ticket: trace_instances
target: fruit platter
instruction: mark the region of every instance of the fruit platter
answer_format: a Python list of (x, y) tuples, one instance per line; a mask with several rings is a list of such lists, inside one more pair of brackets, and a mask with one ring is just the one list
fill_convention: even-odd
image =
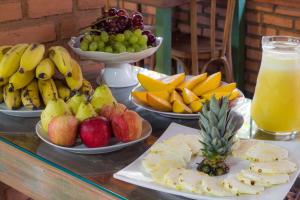
[(81, 92), (87, 95), (92, 95), (93, 89), (90, 82), (85, 79), (82, 74), (81, 68), (78, 62), (70, 56), (69, 52), (63, 46), (52, 46), (47, 50), (43, 44), (25, 44), (25, 43), (12, 46), (0, 46), (0, 111), (8, 115), (23, 117), (38, 117), (47, 103), (54, 98), (60, 98), (66, 101), (74, 94), (77, 92)]
[(234, 107), (238, 102), (244, 98), (243, 94), (240, 90), (236, 88), (236, 83), (226, 83), (221, 81), (222, 76), (221, 72), (218, 72), (209, 76), (205, 73), (195, 76), (187, 76), (183, 73), (177, 74), (157, 80), (142, 73), (136, 74), (140, 84), (132, 90), (130, 98), (134, 104), (148, 111), (157, 113), (164, 116), (173, 118), (192, 119), (198, 118), (204, 103), (209, 101), (214, 96), (219, 99), (228, 95), (230, 102), (230, 106)]
[(219, 101), (213, 96), (211, 101), (203, 105), (203, 108), (200, 113), (199, 124), (200, 130), (183, 126), (173, 122), (156, 142), (142, 155), (136, 160), (125, 168), (114, 174), (114, 177), (120, 180), (144, 187), (193, 199), (255, 199), (259, 200), (272, 199), (284, 199), (299, 174), (300, 160), (299, 162), (300, 153), (297, 149), (300, 143), (296, 142), (251, 140), (243, 140), (239, 139), (235, 136), (240, 126), (237, 122), (238, 115), (234, 114), (229, 107), (229, 102), (228, 97), (223, 98)]
[(91, 96), (87, 96), (82, 93), (77, 93), (71, 97), (67, 102), (60, 98), (54, 98), (49, 101), (41, 114), (41, 119), (36, 125), (36, 132), (39, 138), (48, 144), (56, 148), (75, 153), (84, 154), (95, 154), (106, 153), (118, 150), (142, 141), (151, 135), (152, 129), (151, 125), (134, 111), (130, 110), (124, 105), (117, 102), (107, 85), (102, 85), (97, 87)]
[(150, 56), (155, 53), (160, 46), (163, 39), (160, 37), (155, 37), (153, 33), (149, 30), (144, 29), (143, 17), (141, 13), (137, 12), (129, 13), (122, 9), (111, 8), (111, 9), (90, 26), (84, 30), (82, 34), (77, 37), (72, 37), (68, 44), (74, 52), (84, 59), (89, 59), (99, 61), (105, 64), (105, 69), (98, 82), (101, 80), (110, 87), (126, 87), (135, 85), (138, 83), (136, 79), (136, 73), (133, 69), (131, 63), (133, 63)]

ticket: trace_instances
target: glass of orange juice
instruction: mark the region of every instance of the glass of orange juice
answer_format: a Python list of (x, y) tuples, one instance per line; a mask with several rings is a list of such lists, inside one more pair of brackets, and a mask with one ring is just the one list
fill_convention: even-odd
[(265, 132), (277, 135), (285, 135), (297, 132), (300, 130), (300, 38), (284, 36), (264, 36), (262, 39), (262, 44), (263, 50), (261, 64), (258, 76), (254, 95), (251, 108), (251, 114), (253, 119), (259, 128)]

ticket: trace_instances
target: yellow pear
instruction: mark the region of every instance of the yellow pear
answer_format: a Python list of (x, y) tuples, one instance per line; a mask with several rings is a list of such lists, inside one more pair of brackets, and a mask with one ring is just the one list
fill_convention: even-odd
[(182, 88), (187, 88), (191, 90), (198, 84), (201, 82), (203, 82), (207, 77), (207, 73), (205, 73), (195, 76), (193, 76), (193, 77), (185, 81), (175, 88), (178, 90), (181, 91), (184, 89)]
[(192, 90), (197, 96), (199, 96), (207, 92), (215, 89), (220, 86), (221, 80), (221, 72), (218, 72), (211, 75), (204, 81), (195, 86)]
[(235, 88), (236, 90), (236, 83), (234, 82), (235, 83), (231, 83), (222, 85), (219, 87), (204, 94), (204, 95), (207, 94), (211, 93), (226, 92), (232, 92)]
[(181, 95), (175, 90), (171, 93), (170, 97), (170, 101), (169, 99), (170, 103), (172, 103), (176, 100), (183, 102), (183, 99)]
[(180, 84), (185, 80), (185, 73), (179, 73), (181, 74), (176, 74), (168, 77), (164, 79), (163, 78), (163, 82), (173, 86), (174, 88), (178, 86)]
[(166, 91), (171, 92), (176, 88), (171, 85), (155, 79), (145, 75), (141, 73), (138, 73), (137, 76), (138, 79), (143, 88), (148, 91)]
[(172, 107), (173, 111), (173, 112), (178, 113), (192, 113), (192, 110), (186, 105), (182, 102), (177, 100), (175, 100)]
[(184, 88), (182, 92), (183, 99), (186, 104), (189, 104), (194, 101), (199, 100), (199, 97), (197, 96), (191, 91), (187, 88)]
[(202, 101), (200, 100), (196, 100), (198, 101), (192, 101), (194, 102), (190, 103), (189, 107), (192, 111), (192, 112), (196, 113), (194, 112), (200, 112), (202, 108), (203, 104), (202, 106)]
[(162, 98), (161, 98), (149, 93), (147, 93), (147, 99), (148, 105), (149, 105), (155, 109), (161, 111), (170, 111), (172, 110), (172, 106), (169, 102)]

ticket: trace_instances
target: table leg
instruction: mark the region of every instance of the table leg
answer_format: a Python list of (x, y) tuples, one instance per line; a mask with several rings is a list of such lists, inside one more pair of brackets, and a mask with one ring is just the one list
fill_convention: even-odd
[(172, 34), (172, 9), (170, 8), (157, 8), (156, 11), (156, 35), (162, 37), (163, 37), (163, 42), (156, 54), (156, 71), (166, 74), (171, 74), (171, 44), (172, 38), (171, 40)]

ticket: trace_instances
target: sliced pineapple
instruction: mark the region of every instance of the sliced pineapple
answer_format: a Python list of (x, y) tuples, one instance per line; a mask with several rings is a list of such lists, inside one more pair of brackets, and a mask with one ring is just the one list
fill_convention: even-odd
[(232, 155), (235, 157), (243, 159), (246, 159), (246, 154), (249, 149), (250, 148), (254, 145), (258, 144), (259, 143), (263, 143), (263, 142), (255, 140), (240, 140), (238, 141), (233, 145), (232, 150)]
[(250, 164), (250, 170), (257, 173), (278, 174), (285, 173), (292, 173), (296, 171), (297, 169), (297, 168), (296, 164), (288, 160), (278, 160), (280, 161), (266, 162), (255, 162)]
[(286, 149), (282, 148), (281, 147), (266, 143), (258, 143), (249, 148), (246, 153), (246, 158), (249, 160), (256, 162), (267, 162), (280, 160), (284, 160), (288, 158), (288, 152)]
[(222, 197), (228, 196), (232, 196), (235, 195), (231, 192), (227, 190), (225, 190), (220, 181), (215, 178), (207, 176), (208, 177), (203, 178), (203, 180), (201, 182), (201, 187), (204, 192), (205, 190), (205, 194), (210, 195)]
[(187, 191), (198, 194), (203, 194), (204, 192), (203, 187), (201, 187), (201, 183), (204, 178), (208, 177), (208, 175), (204, 173), (189, 169), (185, 169), (181, 174), (179, 178), (179, 183), (178, 188), (180, 188), (182, 190)]
[(222, 181), (224, 188), (225, 188), (233, 193), (237, 195), (244, 194), (259, 194), (264, 191), (264, 187), (263, 186), (249, 185), (246, 184), (241, 182), (234, 177), (235, 176), (231, 176), (226, 178)]
[(255, 185), (269, 187), (273, 185), (281, 184), (286, 183), (289, 181), (289, 175), (285, 173), (286, 174), (268, 174), (256, 173), (249, 170), (243, 170), (236, 176), (238, 180), (246, 184), (251, 185)]
[(179, 189), (180, 191), (179, 183), (180, 185), (180, 177), (183, 173), (185, 170), (185, 168), (170, 168), (164, 176), (163, 179), (164, 186), (165, 185), (172, 188)]

